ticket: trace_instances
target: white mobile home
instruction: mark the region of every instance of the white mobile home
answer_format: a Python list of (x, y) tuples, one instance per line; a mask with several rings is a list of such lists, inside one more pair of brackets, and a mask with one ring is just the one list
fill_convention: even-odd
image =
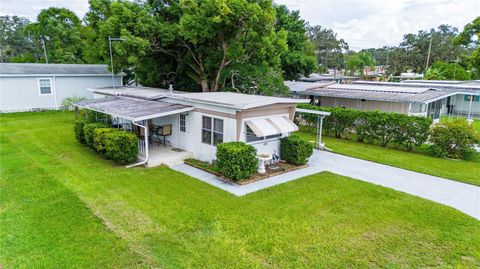
[(148, 166), (163, 164), (174, 165), (186, 158), (193, 157), (197, 159), (210, 162), (215, 159), (216, 145), (222, 142), (242, 141), (252, 145), (260, 152), (279, 154), (280, 139), (299, 129), (293, 122), (297, 103), (309, 103), (307, 99), (296, 99), (251, 95), (229, 92), (189, 93), (182, 93), (159, 89), (140, 87), (122, 87), (114, 89), (111, 87), (92, 89), (95, 94), (95, 99), (82, 101), (76, 104), (80, 107), (111, 115), (116, 123), (122, 127), (136, 132), (140, 138), (140, 154)]
[(94, 94), (86, 88), (97, 87), (112, 86), (113, 82), (116, 85), (122, 85), (122, 74), (115, 75), (112, 82), (112, 74), (108, 70), (107, 65), (67, 64), (43, 64), (21, 63), (0, 63), (0, 112), (14, 112), (59, 109), (61, 107), (62, 101), (66, 98), (77, 96), (77, 97), (92, 98)]

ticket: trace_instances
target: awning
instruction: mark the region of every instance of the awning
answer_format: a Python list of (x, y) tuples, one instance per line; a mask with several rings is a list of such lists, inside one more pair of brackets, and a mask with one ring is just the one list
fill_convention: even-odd
[(194, 110), (193, 106), (189, 106), (159, 101), (153, 101), (138, 99), (123, 97), (111, 96), (113, 97), (108, 97), (96, 99), (85, 100), (75, 103), (76, 106), (87, 109), (107, 114), (112, 116), (134, 121), (138, 121), (182, 113)]
[(269, 116), (271, 117), (260, 118), (256, 118), (246, 119), (245, 122), (250, 129), (254, 132), (257, 137), (262, 137), (280, 134), (286, 133), (293, 132), (298, 130), (298, 126), (297, 126), (286, 116)]

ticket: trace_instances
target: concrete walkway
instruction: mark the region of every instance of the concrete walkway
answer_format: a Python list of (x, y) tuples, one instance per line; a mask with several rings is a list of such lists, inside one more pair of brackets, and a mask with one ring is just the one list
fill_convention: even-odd
[(309, 167), (245, 185), (238, 185), (224, 182), (214, 175), (184, 164), (174, 166), (171, 168), (236, 195), (240, 196), (310, 175), (324, 171), (328, 171), (337, 174), (380, 185), (437, 202), (457, 209), (475, 218), (480, 220), (480, 187), (419, 173), (346, 156), (328, 152), (315, 150), (309, 161)]

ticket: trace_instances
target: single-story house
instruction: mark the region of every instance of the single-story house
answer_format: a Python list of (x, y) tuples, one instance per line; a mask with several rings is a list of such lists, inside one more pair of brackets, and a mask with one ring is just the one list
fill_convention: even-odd
[(122, 85), (122, 74), (118, 74), (112, 77), (107, 65), (95, 64), (50, 64), (28, 63), (0, 63), (0, 112), (14, 112), (43, 110), (60, 109), (65, 98), (76, 97), (93, 98), (93, 93), (86, 88), (109, 86), (116, 85)]
[[(293, 121), (297, 103), (308, 103), (309, 99), (297, 99), (252, 95), (230, 92), (187, 93), (155, 88), (122, 86), (115, 89), (109, 87), (89, 89), (94, 93), (94, 99), (77, 102), (78, 107), (108, 114), (112, 116), (115, 123), (135, 132), (139, 135), (140, 155), (147, 166), (155, 166), (161, 163), (172, 165), (180, 163), (183, 159), (192, 157), (201, 160), (211, 162), (216, 158), (216, 145), (222, 142), (240, 141), (253, 145), (259, 152), (279, 155), (280, 139), (299, 129)], [(161, 135), (159, 146), (152, 146), (152, 140), (156, 139), (156, 135)]]
[(417, 116), (426, 116), (431, 117), (435, 120), (439, 119), (442, 115), (472, 118), (480, 118), (480, 87), (467, 85), (412, 83), (384, 82), (357, 81), (350, 84), (323, 84), (313, 85), (312, 83), (300, 82), (306, 84), (301, 86), (297, 83), (291, 86), (299, 89), (302, 87), (307, 90), (301, 91), (295, 91), (294, 96), (301, 98), (309, 98), (312, 104), (329, 107), (344, 107), (362, 110), (376, 110), (399, 113)]

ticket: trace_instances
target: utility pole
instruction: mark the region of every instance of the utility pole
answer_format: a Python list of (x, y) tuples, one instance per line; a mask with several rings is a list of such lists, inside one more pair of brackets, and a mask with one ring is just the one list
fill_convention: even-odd
[(112, 41), (123, 41), (126, 39), (120, 38), (111, 38), (111, 36), (108, 37), (109, 42), (109, 46), (110, 56), (111, 64), (112, 80), (112, 84), (114, 92), (115, 90), (115, 82), (114, 75), (115, 75), (113, 63), (112, 46)]
[(42, 44), (44, 53), (45, 60), (47, 65), (48, 63), (48, 58), (46, 49), (44, 37), (43, 36), (41, 40)]
[(426, 64), (424, 73), (425, 73), (428, 67), (430, 58), (432, 43), (433, 37), (433, 33), (429, 43), (429, 47), (428, 52)]

